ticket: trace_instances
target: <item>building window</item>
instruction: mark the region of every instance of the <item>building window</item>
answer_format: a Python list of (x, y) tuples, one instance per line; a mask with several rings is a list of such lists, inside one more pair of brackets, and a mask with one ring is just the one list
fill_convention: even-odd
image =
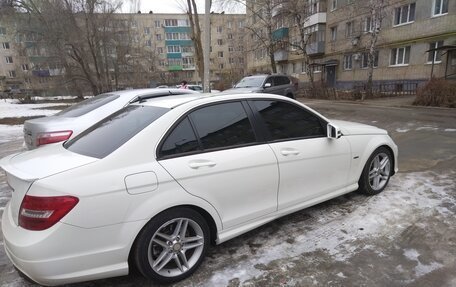
[(223, 58), (224, 54), (223, 56), (223, 51), (219, 51), (218, 53), (218, 57), (221, 58)]
[(353, 55), (351, 54), (347, 54), (349, 55), (344, 55), (344, 70), (351, 70), (352, 68), (352, 64), (353, 60), (352, 62)]
[(154, 21), (155, 27), (156, 28), (160, 28), (161, 26), (161, 21), (160, 20), (156, 20)]
[(232, 23), (233, 22), (229, 21), (227, 23), (227, 28), (231, 29), (232, 27)]
[(244, 51), (244, 46), (240, 45), (237, 47), (237, 51), (241, 52)]
[(149, 47), (153, 46), (152, 45), (152, 41), (151, 40), (147, 40), (146, 42), (146, 46)]
[(346, 23), (346, 36), (347, 38), (352, 36), (354, 33), (354, 22), (352, 21)]
[(167, 52), (170, 53), (180, 53), (181, 51), (180, 46), (174, 45), (169, 45), (171, 46), (167, 46)]
[(163, 67), (167, 65), (166, 64), (165, 60), (159, 60), (159, 66)]
[(410, 53), (411, 47), (409, 46), (405, 46), (407, 47), (395, 48), (391, 50), (391, 55), (390, 64), (391, 66), (400, 65), (408, 65), (410, 60)]
[(235, 63), (235, 59), (230, 57), (229, 60), (229, 64), (234, 64)]
[(182, 62), (181, 59), (168, 59), (168, 66), (182, 66)]
[(229, 33), (228, 35), (228, 39), (233, 39), (233, 34)]
[(239, 64), (244, 64), (244, 58), (240, 57), (238, 59)]
[(366, 32), (372, 32), (373, 30), (373, 22), (371, 17), (366, 17), (364, 20), (363, 27), (363, 31)]
[(6, 35), (6, 28), (0, 27), (0, 35)]
[(21, 66), (23, 71), (28, 71), (29, 69), (29, 65), (27, 64), (22, 64)]
[(224, 64), (222, 63), (220, 64), (219, 65), (219, 69), (224, 69)]
[(330, 28), (331, 37), (331, 41), (336, 41), (337, 37), (337, 26), (333, 27)]
[(243, 28), (244, 26), (244, 20), (243, 22), (242, 20), (238, 22), (238, 26), (239, 28)]
[[(368, 63), (369, 53), (367, 52), (363, 53), (362, 52), (361, 59), (361, 68), (368, 68)], [(373, 66), (374, 68), (378, 67), (379, 51), (377, 51), (374, 53)]]
[(175, 32), (176, 33), (166, 33), (165, 35), (165, 39), (168, 40), (178, 40), (179, 38), (179, 33)]
[(167, 27), (174, 27), (178, 26), (178, 22), (177, 19), (165, 19), (165, 23), (164, 26)]
[(180, 33), (179, 34), (179, 39), (184, 40), (189, 40), (190, 38), (188, 34), (189, 33), (182, 32)]
[(229, 52), (234, 52), (234, 47), (233, 46), (229, 46), (228, 49)]
[(448, 13), (448, 0), (434, 0), (433, 11), (433, 16), (435, 16), (444, 15)]
[[(440, 51), (432, 51), (428, 52), (428, 63), (432, 63), (432, 62), (436, 63), (440, 63), (442, 58), (441, 53)], [(443, 46), (444, 42), (445, 41), (440, 41), (436, 42), (431, 42), (429, 45), (429, 50), (438, 48)]]
[(163, 47), (158, 47), (157, 50), (158, 55), (159, 54), (163, 54), (164, 50), (163, 52)]
[(12, 64), (13, 62), (13, 57), (11, 56), (7, 56), (6, 55), (5, 60), (7, 64)]
[(218, 26), (217, 29), (217, 33), (222, 33), (223, 31), (223, 27), (222, 26)]
[(4, 49), (10, 49), (10, 45), (9, 42), (6, 42), (2, 43), (3, 50)]
[(161, 41), (162, 39), (162, 35), (160, 34), (156, 34), (156, 39), (157, 41)]
[(415, 9), (416, 5), (415, 3), (411, 3), (397, 8), (395, 10), (394, 25), (400, 25), (410, 23), (414, 21), (415, 19)]
[(16, 71), (12, 70), (10, 70), (9, 73), (9, 77), (11, 78), (15, 78), (16, 76)]
[(332, 11), (337, 9), (337, 0), (329, 0), (331, 1), (330, 3), (331, 7), (330, 5), (331, 8), (331, 12)]
[(149, 33), (150, 35), (150, 28), (149, 27), (145, 27), (144, 30), (144, 34), (148, 35)]
[(185, 69), (190, 69), (195, 68), (194, 59), (193, 57), (184, 57), (182, 60), (184, 70)]
[(217, 43), (219, 46), (223, 45), (223, 40), (221, 39), (217, 39)]
[(185, 46), (181, 47), (182, 54), (183, 53), (192, 53), (193, 51), (193, 47), (191, 46)]

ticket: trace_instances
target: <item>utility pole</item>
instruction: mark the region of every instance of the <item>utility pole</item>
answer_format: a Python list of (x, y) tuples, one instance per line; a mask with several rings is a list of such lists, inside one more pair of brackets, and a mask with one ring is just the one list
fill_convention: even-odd
[(205, 0), (205, 1), (204, 35), (203, 55), (204, 63), (203, 88), (206, 93), (210, 92), (210, 38), (211, 34), (210, 19), (210, 14), (211, 0)]

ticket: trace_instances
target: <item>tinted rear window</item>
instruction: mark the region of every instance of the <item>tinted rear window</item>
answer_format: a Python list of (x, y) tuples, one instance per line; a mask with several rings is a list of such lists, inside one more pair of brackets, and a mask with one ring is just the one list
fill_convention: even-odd
[(115, 113), (99, 122), (73, 139), (64, 144), (64, 147), (73, 152), (84, 155), (97, 158), (103, 158), (121, 146), (151, 123), (167, 112), (170, 109), (150, 106), (131, 105)]
[(78, 117), (86, 114), (112, 101), (118, 98), (120, 95), (110, 94), (102, 94), (86, 100), (85, 100), (66, 109), (56, 114), (56, 115), (68, 117)]

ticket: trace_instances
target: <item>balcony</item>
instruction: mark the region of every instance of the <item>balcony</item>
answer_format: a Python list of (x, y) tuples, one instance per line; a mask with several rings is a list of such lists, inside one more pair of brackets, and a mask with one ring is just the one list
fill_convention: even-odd
[(274, 53), (274, 58), (276, 62), (285, 61), (289, 60), (288, 59), (288, 51), (281, 49), (283, 50), (279, 50), (275, 52)]
[(288, 37), (289, 33), (289, 28), (287, 27), (283, 27), (276, 30), (272, 33), (272, 36), (273, 40), (277, 41), (282, 40)]
[(183, 70), (183, 69), (182, 65), (171, 65), (169, 66), (168, 67), (168, 71), (179, 71)]
[(308, 43), (306, 47), (306, 51), (307, 55), (312, 56), (320, 55), (325, 53), (325, 43), (324, 41), (320, 41), (318, 42), (314, 42)]
[(320, 13), (316, 13), (310, 16), (306, 22), (305, 21), (304, 27), (309, 27), (318, 24), (325, 24), (326, 22), (326, 12), (318, 12)]

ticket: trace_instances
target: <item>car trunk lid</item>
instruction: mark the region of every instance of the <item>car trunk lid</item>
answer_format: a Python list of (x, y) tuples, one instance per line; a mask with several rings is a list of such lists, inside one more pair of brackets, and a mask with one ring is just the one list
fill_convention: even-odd
[(7, 182), (12, 190), (10, 206), (15, 224), (18, 224), (20, 207), (24, 197), (32, 185), (34, 181), (84, 165), (94, 162), (98, 159), (73, 153), (67, 150), (60, 144), (54, 144), (39, 149), (17, 154), (10, 155), (0, 160), (0, 167), (6, 172)]

